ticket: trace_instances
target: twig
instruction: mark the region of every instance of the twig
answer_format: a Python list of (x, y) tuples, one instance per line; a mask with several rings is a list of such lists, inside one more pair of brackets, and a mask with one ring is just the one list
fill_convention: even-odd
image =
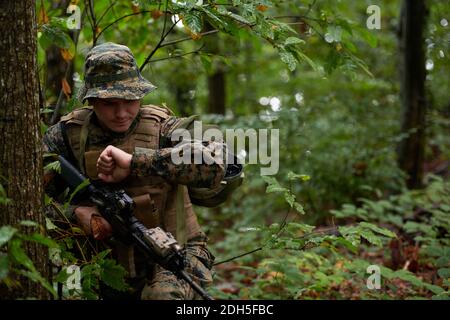
[(143, 68), (148, 64), (151, 58), (155, 53), (161, 46), (163, 42), (167, 36), (173, 29), (180, 20), (179, 18), (178, 20), (174, 22), (168, 31), (163, 35), (158, 43), (152, 51), (147, 57), (142, 65), (141, 65), (140, 70), (142, 73)]
[(153, 63), (154, 62), (166, 60), (178, 58), (191, 54), (195, 54), (200, 52), (200, 51), (204, 46), (203, 44), (200, 48), (193, 51), (177, 55), (169, 56), (168, 56), (164, 58), (160, 58), (148, 61)]
[(96, 43), (98, 39), (98, 37), (96, 33), (98, 24), (95, 15), (95, 13), (92, 0), (87, 0), (88, 4), (88, 8), (91, 16), (92, 22), (91, 26), (93, 35), (93, 47), (96, 46)]
[(143, 10), (138, 12), (125, 15), (115, 20), (109, 24), (105, 27), (98, 33), (97, 38), (99, 38), (102, 33), (116, 23), (128, 17), (132, 16), (146, 13), (150, 13), (152, 11), (147, 10)]
[[(180, 39), (167, 42), (163, 43), (160, 47), (160, 48), (163, 47), (179, 43), (180, 42), (191, 40), (192, 40), (192, 37), (186, 37)], [(197, 34), (200, 36), (205, 36), (217, 33), (220, 31), (216, 29), (214, 30), (213, 30)]]
[(100, 22), (101, 22), (103, 18), (106, 14), (116, 3), (117, 2), (112, 2), (104, 12), (101, 17), (97, 20), (97, 23), (100, 24)]
[(280, 16), (276, 16), (270, 17), (274, 19), (292, 18), (298, 19), (309, 20), (318, 22), (322, 21), (319, 19), (310, 17), (306, 15), (284, 15)]

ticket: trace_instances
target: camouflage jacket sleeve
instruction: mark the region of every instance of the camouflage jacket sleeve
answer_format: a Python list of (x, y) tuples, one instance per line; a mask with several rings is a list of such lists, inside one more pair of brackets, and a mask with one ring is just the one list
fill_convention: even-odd
[(162, 148), (157, 150), (142, 148), (136, 148), (133, 154), (131, 166), (132, 174), (139, 176), (145, 176), (158, 175), (173, 183), (183, 184), (191, 187), (214, 188), (220, 185), (225, 173), (226, 165), (225, 161), (226, 157), (226, 146), (222, 139), (217, 139), (210, 141), (195, 140), (193, 134), (192, 128), (188, 126), (185, 132), (190, 132), (190, 137), (184, 137), (180, 143), (178, 139), (173, 143), (173, 132), (184, 118), (178, 118), (172, 117), (163, 123), (161, 130)]

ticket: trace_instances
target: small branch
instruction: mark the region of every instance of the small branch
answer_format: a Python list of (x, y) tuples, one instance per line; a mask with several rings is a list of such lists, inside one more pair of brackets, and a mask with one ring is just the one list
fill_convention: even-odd
[[(176, 44), (180, 42), (191, 40), (192, 40), (192, 37), (187, 37), (167, 42), (163, 43), (160, 47), (163, 47)], [(212, 30), (205, 32), (197, 34), (201, 36), (203, 36), (201, 37), (217, 33), (220, 31), (218, 30)]]
[(172, 59), (179, 58), (187, 55), (192, 54), (200, 53), (201, 49), (205, 46), (203, 44), (201, 47), (193, 51), (177, 55), (165, 57), (166, 58), (160, 58), (148, 61), (151, 62), (155, 62)]
[(85, 0), (84, 3), (85, 4), (84, 13), (85, 11), (89, 21), (90, 26), (91, 24), (91, 29), (93, 25), (93, 20), (92, 22), (90, 15), (88, 13), (88, 8), (89, 6), (87, 1), (89, 0)]
[(273, 16), (270, 18), (274, 19), (293, 18), (298, 19), (309, 20), (319, 22), (322, 20), (316, 18), (310, 17), (306, 15), (283, 15), (281, 16)]
[(146, 13), (150, 13), (152, 11), (147, 10), (143, 10), (138, 12), (125, 15), (115, 20), (109, 24), (105, 27), (98, 33), (97, 38), (99, 38), (101, 34), (105, 31), (110, 27), (120, 21), (128, 17), (137, 15)]
[(112, 2), (104, 12), (100, 18), (98, 19), (97, 23), (100, 24), (100, 22), (101, 22), (103, 18), (106, 14), (116, 3), (117, 2)]
[(179, 18), (170, 28), (167, 32), (168, 33), (163, 34), (160, 40), (153, 50), (152, 51), (147, 57), (142, 65), (141, 64), (140, 71), (141, 71), (141, 73), (144, 68), (149, 62), (151, 58), (155, 53), (161, 46), (163, 42), (168, 35), (173, 29), (180, 20)]
[(312, 9), (315, 5), (317, 1), (318, 0), (314, 0), (310, 5), (309, 3), (308, 10), (306, 13), (307, 16), (311, 11)]
[[(162, 38), (165, 32), (167, 21), (168, 14), (166, 13), (165, 12), (164, 21), (163, 29), (162, 31), (161, 36)], [(165, 8), (167, 11), (168, 5), (168, 0), (166, 0), (165, 4)]]
[[(91, 28), (92, 28), (93, 38), (93, 47), (97, 45), (96, 44), (98, 39), (97, 33), (96, 35), (98, 24), (95, 15), (94, 7), (92, 0), (87, 0), (89, 5), (88, 7), (92, 21)], [(89, 17), (89, 14), (88, 15)]]

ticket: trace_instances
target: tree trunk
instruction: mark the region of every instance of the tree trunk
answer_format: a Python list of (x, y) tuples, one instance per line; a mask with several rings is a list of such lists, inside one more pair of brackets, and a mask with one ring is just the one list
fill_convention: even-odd
[(422, 185), (425, 149), (426, 109), (425, 86), (425, 62), (424, 33), (426, 22), (427, 10), (425, 4), (425, 0), (404, 0), (401, 16), (401, 21), (399, 39), (401, 58), (400, 71), (401, 83), (402, 118), (401, 129), (402, 133), (407, 134), (407, 137), (401, 141), (398, 147), (398, 163), (400, 168), (408, 174), (407, 185), (410, 188), (420, 188)]
[[(226, 73), (224, 63), (218, 61), (212, 65), (213, 70), (211, 74), (209, 74), (207, 79), (208, 85), (208, 102), (207, 109), (208, 113), (225, 114), (226, 106)], [(210, 37), (205, 40), (205, 46), (207, 52), (215, 55), (220, 54), (221, 50), (220, 45), (220, 37)], [(207, 22), (205, 26), (207, 31), (213, 30), (212, 26), (209, 24)]]
[(208, 100), (208, 112), (218, 114), (225, 114), (226, 107), (225, 105), (226, 101), (225, 82), (225, 72), (222, 67), (218, 67), (212, 75), (208, 76), (208, 87), (209, 91)]
[[(43, 206), (42, 167), (42, 156), (39, 120), (36, 35), (35, 2), (31, 0), (17, 1), (11, 1), (1, 0), (0, 5), (0, 42), (2, 46), (0, 57), (0, 161), (0, 174), (5, 178), (6, 182), (4, 186), (11, 203), (1, 208), (0, 225), (17, 225), (20, 220), (32, 220), (44, 226)], [(41, 299), (49, 298), (47, 291), (37, 284), (28, 279), (19, 278), (20, 288), (11, 289), (6, 295), (2, 294), (1, 299), (11, 299), (29, 297)], [(27, 253), (43, 276), (46, 277), (49, 273), (48, 255), (46, 249), (33, 243), (27, 243), (23, 245)]]

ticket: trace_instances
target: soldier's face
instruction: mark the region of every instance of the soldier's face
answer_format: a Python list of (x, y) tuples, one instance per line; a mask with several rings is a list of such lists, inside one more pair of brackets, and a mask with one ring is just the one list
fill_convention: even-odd
[(126, 132), (129, 128), (139, 111), (140, 107), (140, 100), (111, 99), (101, 99), (97, 98), (92, 101), (95, 114), (100, 122), (100, 124), (111, 130), (115, 132)]

